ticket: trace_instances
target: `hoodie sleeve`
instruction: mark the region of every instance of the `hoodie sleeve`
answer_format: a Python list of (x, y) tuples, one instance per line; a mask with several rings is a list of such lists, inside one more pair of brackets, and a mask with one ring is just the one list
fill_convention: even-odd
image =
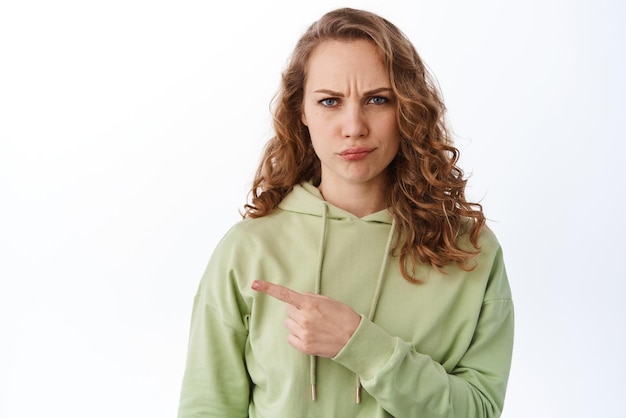
[(500, 252), (492, 268), (491, 275), (471, 344), (461, 359), (450, 372), (428, 355), (416, 351), (410, 343), (392, 335), (364, 317), (352, 338), (333, 360), (360, 375), (363, 388), (388, 412), (395, 417), (457, 417), (490, 418), (499, 417), (502, 411), (512, 355), (514, 318), (513, 305)]
[(244, 354), (248, 337), (248, 326), (249, 314), (237, 286), (236, 277), (231, 268), (234, 251), (232, 245), (223, 245), (224, 239), (213, 254), (201, 281), (193, 303), (186, 365), (183, 377), (177, 418), (248, 417), (248, 410), (251, 386), (244, 358)]
[[(196, 296), (193, 309), (186, 366), (182, 384), (178, 415), (178, 418), (207, 417), (248, 417), (248, 411), (250, 387), (248, 375), (242, 358), (246, 339), (246, 333), (230, 325), (223, 323), (212, 307), (205, 303), (201, 296)], [(227, 375), (222, 375), (218, 370), (228, 370)]]

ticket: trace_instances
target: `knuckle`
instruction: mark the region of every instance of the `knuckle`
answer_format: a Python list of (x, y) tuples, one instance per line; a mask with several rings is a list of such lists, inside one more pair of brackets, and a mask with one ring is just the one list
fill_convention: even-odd
[(309, 317), (303, 317), (300, 321), (301, 326), (305, 329), (309, 329), (312, 326), (313, 322)]
[(303, 351), (307, 353), (312, 353), (314, 348), (312, 342), (305, 339), (306, 340), (300, 340), (300, 346), (302, 350)]
[(278, 291), (279, 298), (285, 301), (289, 301), (290, 299), (290, 295), (287, 289), (283, 288), (280, 288)]
[(306, 298), (301, 304), (302, 309), (306, 309), (307, 310), (312, 311), (317, 309), (318, 304), (315, 298)]

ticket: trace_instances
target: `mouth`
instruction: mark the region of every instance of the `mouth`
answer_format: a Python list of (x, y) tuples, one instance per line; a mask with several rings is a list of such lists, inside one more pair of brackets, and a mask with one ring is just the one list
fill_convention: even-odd
[(375, 150), (375, 148), (357, 147), (349, 148), (343, 151), (338, 154), (343, 159), (352, 161), (353, 160), (358, 160), (362, 159), (366, 157)]

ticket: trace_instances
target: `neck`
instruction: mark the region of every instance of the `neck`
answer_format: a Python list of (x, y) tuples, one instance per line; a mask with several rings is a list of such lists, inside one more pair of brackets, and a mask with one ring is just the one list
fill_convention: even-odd
[(379, 211), (386, 208), (386, 187), (382, 184), (376, 185), (360, 184), (341, 187), (337, 186), (332, 187), (322, 182), (318, 187), (325, 200), (335, 206), (353, 214), (360, 218)]

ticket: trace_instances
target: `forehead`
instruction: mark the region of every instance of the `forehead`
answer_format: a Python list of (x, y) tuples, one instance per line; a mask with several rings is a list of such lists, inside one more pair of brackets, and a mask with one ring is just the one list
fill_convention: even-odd
[(373, 42), (358, 39), (349, 41), (339, 40), (328, 40), (321, 43), (312, 51), (306, 68), (306, 81), (315, 83), (337, 81), (356, 78), (363, 81), (369, 81), (373, 83), (382, 83), (389, 84), (389, 75), (379, 51)]

